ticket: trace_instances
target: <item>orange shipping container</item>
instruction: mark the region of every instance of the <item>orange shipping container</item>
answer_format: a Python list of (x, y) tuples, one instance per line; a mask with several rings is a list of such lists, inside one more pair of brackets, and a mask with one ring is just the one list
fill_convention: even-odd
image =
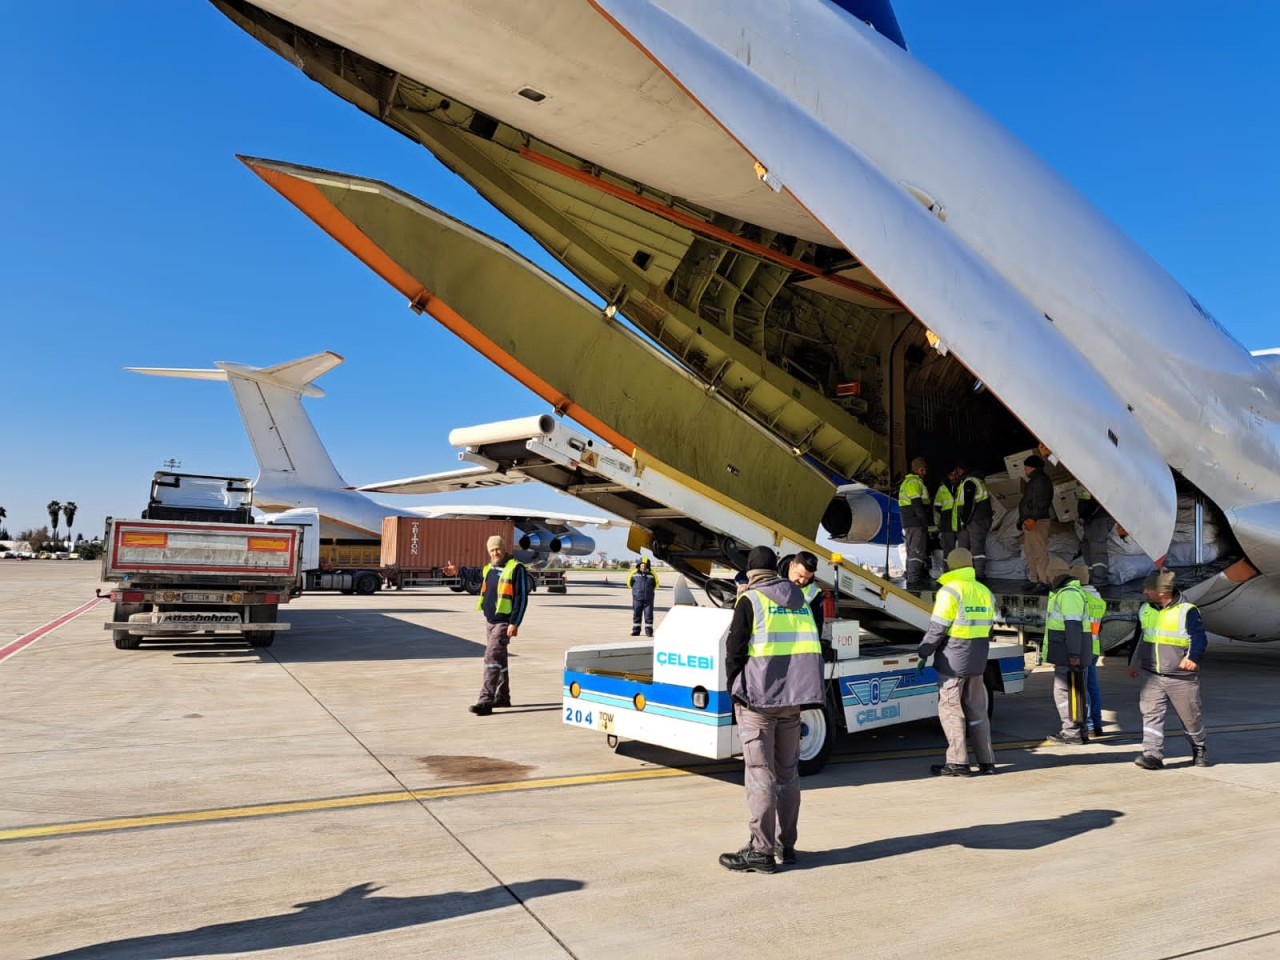
[(383, 518), (382, 533), (381, 562), (383, 567), (397, 567), (402, 570), (427, 570), (443, 568), (450, 562), (456, 566), (481, 567), (488, 562), (486, 540), (493, 535), (502, 536), (509, 549), (513, 548), (514, 526), (510, 521), (463, 518), (424, 518), (392, 516)]

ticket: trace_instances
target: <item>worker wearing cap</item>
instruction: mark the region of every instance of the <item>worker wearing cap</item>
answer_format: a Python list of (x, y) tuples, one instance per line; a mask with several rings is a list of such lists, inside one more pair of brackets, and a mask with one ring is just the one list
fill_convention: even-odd
[(984, 681), (994, 607), (991, 591), (976, 579), (971, 552), (956, 547), (946, 557), (948, 570), (940, 578), (929, 627), (918, 648), (917, 670), (923, 675), (927, 658), (934, 654), (934, 668), (937, 674), (939, 716), (948, 744), (945, 763), (930, 767), (933, 775), (966, 776), (972, 774), (968, 756), (972, 749), (981, 774), (994, 774), (996, 769), (988, 715), (988, 694)]
[(1086, 626), (1092, 638), (1092, 653), (1086, 673), (1087, 710), (1091, 735), (1098, 736), (1103, 733), (1102, 700), (1097, 668), (1097, 664), (1101, 654), (1100, 634), (1101, 626), (1106, 610), (1106, 602), (1091, 582), (1089, 567), (1082, 564), (1071, 567), (1070, 573), (1078, 582), (1085, 595), (1086, 609)]
[(1175, 587), (1175, 573), (1166, 569), (1151, 572), (1144, 582), (1145, 602), (1139, 610), (1139, 622), (1135, 631), (1128, 673), (1132, 679), (1143, 673), (1139, 704), (1143, 719), (1143, 752), (1134, 762), (1148, 771), (1163, 768), (1164, 722), (1168, 705), (1172, 703), (1191, 745), (1194, 766), (1208, 767), (1207, 738), (1202, 715), (1200, 688), (1200, 662), (1207, 647), (1207, 639), (1198, 609), (1184, 600)]
[(1054, 665), (1054, 699), (1061, 722), (1060, 732), (1048, 734), (1048, 739), (1059, 744), (1083, 744), (1087, 739), (1085, 716), (1085, 679), (1093, 645), (1092, 634), (1086, 631), (1087, 605), (1085, 594), (1064, 560), (1055, 556), (1050, 558), (1047, 568), (1051, 586), (1047, 601), (1043, 650), (1048, 662)]
[(474, 715), (485, 716), (491, 714), (494, 707), (511, 707), (508, 665), (508, 643), (516, 637), (527, 607), (528, 579), (525, 567), (508, 554), (505, 540), (500, 536), (490, 536), (486, 544), (490, 562), (482, 569), (482, 593), (476, 608), (483, 612), (487, 624), (483, 682), (478, 701), (468, 708)]
[(986, 543), (993, 519), (993, 508), (989, 491), (983, 479), (971, 472), (967, 463), (961, 459), (955, 467), (960, 476), (956, 486), (956, 504), (957, 546), (968, 549), (972, 556), (976, 579), (983, 581), (986, 575)]
[(1024, 462), (1025, 485), (1018, 510), (1017, 526), (1023, 535), (1023, 551), (1029, 580), (1038, 592), (1047, 592), (1051, 582), (1047, 569), (1049, 560), (1048, 543), (1053, 496), (1052, 483), (1044, 472), (1044, 459), (1036, 454), (1031, 454)]
[(923, 457), (915, 457), (911, 463), (911, 471), (905, 476), (899, 489), (898, 501), (906, 554), (906, 586), (910, 589), (922, 589), (927, 586), (930, 567), (928, 559), (928, 531), (931, 524), (929, 493), (924, 481), (927, 471), (927, 464)]
[(633, 616), (631, 635), (636, 637), (640, 634), (642, 618), (646, 637), (653, 637), (653, 612), (658, 581), (656, 575), (652, 572), (649, 558), (641, 558), (629, 576), (627, 582), (632, 594)]
[(778, 575), (776, 553), (766, 546), (756, 546), (748, 554), (748, 588), (736, 600), (726, 642), (725, 668), (744, 756), (744, 775), (750, 818), (750, 840), (741, 850), (720, 855), (719, 864), (732, 871), (774, 873), (778, 856), (784, 864), (795, 862), (800, 793), (799, 778), (800, 719), (803, 708), (823, 706), (823, 668), (817, 630), (800, 588)]
[(1077, 500), (1077, 515), (1082, 524), (1083, 532), (1081, 544), (1084, 561), (1089, 568), (1089, 581), (1096, 587), (1106, 585), (1110, 582), (1108, 549), (1107, 545), (1111, 530), (1116, 523), (1086, 488), (1080, 487)]

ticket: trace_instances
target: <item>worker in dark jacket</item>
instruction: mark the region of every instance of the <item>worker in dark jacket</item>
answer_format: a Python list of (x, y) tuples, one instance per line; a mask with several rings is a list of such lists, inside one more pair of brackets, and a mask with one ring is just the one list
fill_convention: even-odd
[(906, 586), (910, 589), (924, 589), (928, 584), (930, 565), (928, 557), (928, 533), (932, 518), (931, 499), (924, 481), (927, 472), (927, 464), (923, 457), (916, 457), (911, 464), (911, 471), (905, 476), (899, 489), (898, 502), (906, 555)]
[(1018, 528), (1023, 534), (1023, 551), (1029, 580), (1038, 592), (1047, 592), (1050, 582), (1047, 569), (1048, 561), (1048, 543), (1053, 497), (1052, 483), (1044, 472), (1044, 461), (1039, 455), (1033, 454), (1024, 461), (1025, 484), (1018, 510)]
[(927, 658), (933, 654), (939, 693), (938, 708), (940, 721), (948, 743), (945, 762), (931, 767), (933, 775), (968, 776), (971, 772), (968, 755), (971, 748), (982, 774), (994, 774), (996, 769), (988, 715), (988, 693), (984, 682), (994, 605), (990, 590), (976, 579), (970, 551), (956, 547), (946, 557), (948, 571), (941, 576), (928, 629), (917, 650), (917, 671), (923, 675)]
[(776, 870), (775, 855), (785, 864), (794, 863), (800, 798), (799, 773), (800, 716), (803, 709), (823, 704), (823, 668), (818, 633), (800, 588), (777, 574), (777, 558), (772, 549), (758, 545), (748, 555), (748, 589), (737, 597), (726, 641), (726, 673), (740, 735), (745, 767), (744, 777), (750, 815), (750, 841), (740, 851), (720, 855), (719, 864), (733, 871), (772, 873)]
[(1175, 576), (1173, 570), (1158, 570), (1149, 574), (1144, 583), (1145, 603), (1140, 608), (1128, 673), (1132, 679), (1144, 672), (1139, 704), (1143, 719), (1143, 752), (1134, 762), (1143, 769), (1154, 770), (1163, 768), (1164, 722), (1168, 705), (1172, 704), (1191, 745), (1194, 766), (1208, 767), (1207, 738), (1202, 715), (1200, 691), (1200, 663), (1207, 646), (1207, 638), (1197, 606), (1185, 601), (1175, 587)]
[(631, 635), (636, 637), (640, 634), (642, 619), (644, 623), (645, 636), (653, 637), (653, 616), (656, 591), (658, 584), (656, 576), (651, 570), (649, 558), (641, 558), (628, 578), (628, 585), (632, 594), (633, 616)]
[(486, 545), (490, 561), (482, 570), (482, 594), (477, 606), (483, 613), (487, 624), (483, 683), (478, 701), (468, 708), (474, 715), (485, 716), (491, 714), (494, 708), (511, 707), (508, 665), (508, 643), (516, 636), (527, 607), (528, 581), (526, 568), (508, 554), (504, 539), (500, 536), (490, 536)]

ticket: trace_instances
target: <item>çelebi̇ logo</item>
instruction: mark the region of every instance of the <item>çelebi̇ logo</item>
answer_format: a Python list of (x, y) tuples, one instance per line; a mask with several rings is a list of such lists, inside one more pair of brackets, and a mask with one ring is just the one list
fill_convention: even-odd
[(659, 651), (656, 655), (656, 662), (661, 665), (704, 670), (708, 670), (714, 668), (714, 658), (710, 656), (688, 654), (671, 651)]

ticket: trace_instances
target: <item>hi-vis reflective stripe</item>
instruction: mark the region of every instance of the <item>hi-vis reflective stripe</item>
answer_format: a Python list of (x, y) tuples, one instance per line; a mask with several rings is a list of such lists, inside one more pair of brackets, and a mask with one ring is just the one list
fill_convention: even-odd
[(760, 644), (751, 644), (750, 651), (750, 656), (785, 656), (801, 654), (821, 654), (821, 647), (818, 640), (798, 640), (796, 641), (788, 641), (768, 642)]

